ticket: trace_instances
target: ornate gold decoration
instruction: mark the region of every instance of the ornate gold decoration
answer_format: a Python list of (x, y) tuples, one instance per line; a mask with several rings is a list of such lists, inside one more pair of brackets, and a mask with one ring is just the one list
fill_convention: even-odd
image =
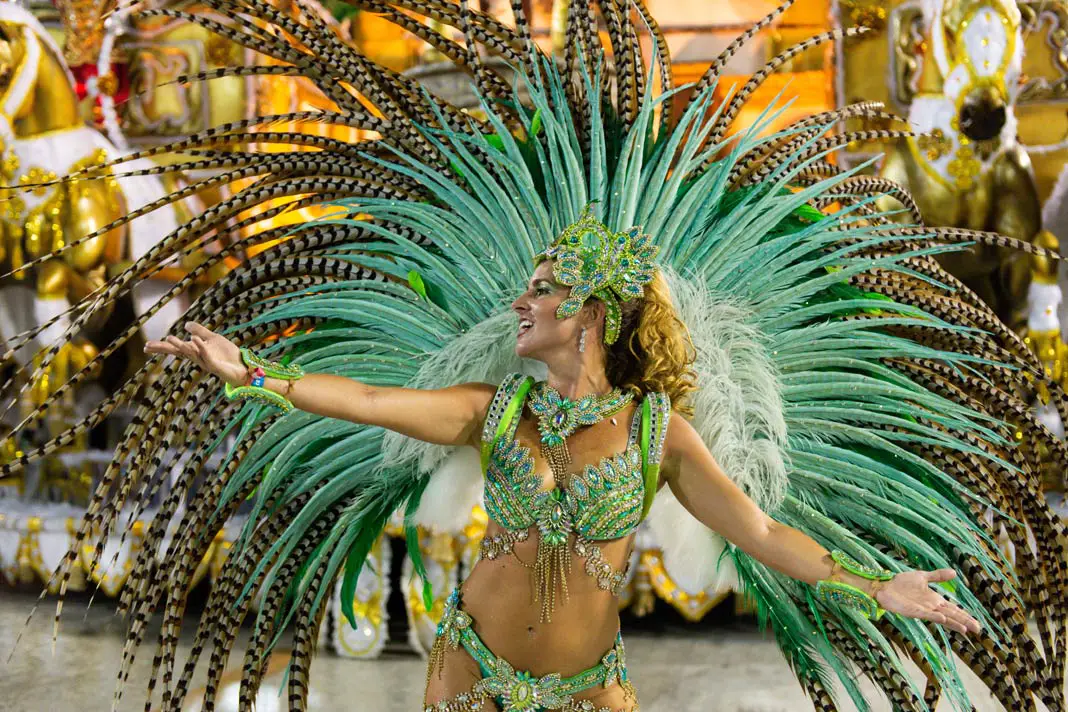
[(17, 578), (22, 583), (32, 583), (35, 579), (35, 575), (41, 575), (45, 570), (40, 550), (39, 537), (42, 527), (42, 520), (35, 516), (28, 519), (25, 528), (23, 537), (20, 541), (16, 555), (17, 567)]
[(914, 83), (923, 70), (923, 63), (927, 50), (927, 44), (923, 34), (924, 23), (922, 10), (917, 6), (898, 9), (892, 16), (892, 25), (888, 31), (892, 40), (892, 63), (894, 100), (903, 107), (907, 106), (913, 99), (915, 91)]
[(184, 47), (155, 43), (150, 46), (139, 47), (134, 59), (138, 70), (127, 107), (128, 118), (133, 122), (128, 132), (129, 136), (172, 136), (194, 131), (199, 127), (203, 102), (210, 100), (206, 88), (202, 83), (173, 83), (178, 76), (196, 72), (203, 68), (188, 52)]
[(962, 190), (966, 190), (972, 187), (982, 167), (981, 163), (975, 155), (974, 151), (967, 145), (961, 145), (953, 159), (947, 165), (947, 171), (954, 179), (957, 187)]
[(644, 556), (639, 555), (638, 563), (633, 585), (633, 602), (631, 606), (632, 610), (637, 617), (643, 617), (652, 613), (656, 603), (656, 596), (651, 581), (648, 563)]
[(941, 129), (937, 128), (931, 132), (921, 136), (916, 139), (918, 147), (924, 154), (929, 161), (934, 161), (949, 153), (952, 149), (952, 142)]
[[(13, 185), (17, 180), (21, 162), (19, 156), (7, 146), (3, 144), (0, 148), (0, 177), (3, 185)], [(14, 219), (22, 216), (25, 212), (25, 202), (15, 190), (0, 188), (0, 218)], [(21, 225), (19, 231), (19, 238), (21, 241)], [(8, 249), (3, 249), (2, 252), (6, 253)]]
[(387, 534), (383, 534), (374, 542), (367, 564), (360, 574), (361, 578), (373, 576), (373, 589), (368, 593), (362, 583), (357, 587), (353, 601), (353, 609), (357, 625), (356, 629), (351, 628), (343, 616), (335, 614), (331, 638), (338, 653), (346, 657), (357, 658), (376, 657), (385, 644), (383, 637), (386, 633), (384, 623), (387, 616), (385, 603), (389, 596), (390, 588), (389, 574), (392, 558)]
[[(1036, 330), (1025, 329), (1023, 333), (1024, 341), (1036, 355), (1043, 366), (1047, 376), (1053, 380), (1064, 385), (1068, 385), (1068, 346), (1064, 343), (1059, 329)], [(1042, 256), (1032, 255), (1030, 259), (1031, 275), (1032, 282), (1043, 285), (1056, 285), (1058, 281), (1058, 264)], [(1059, 253), (1059, 242), (1056, 236), (1046, 230), (1041, 230), (1035, 238), (1035, 244), (1049, 250)], [(1048, 316), (1052, 316), (1054, 305), (1050, 304), (1045, 307)]]
[(1021, 77), (1021, 85), (1016, 98), (1017, 103), (1042, 102), (1068, 98), (1068, 3), (1045, 0), (1019, 0), (1017, 4), (1022, 16), (1021, 26), (1027, 36), (1041, 31), (1047, 27), (1043, 45), (1049, 49), (1051, 63), (1056, 74), (1053, 78), (1044, 76), (1030, 77)]
[(55, 0), (56, 7), (60, 12), (65, 31), (66, 43), (64, 49), (65, 60), (72, 66), (78, 66), (96, 61), (105, 32), (105, 22), (117, 4), (116, 0)]
[(459, 580), (458, 572), (461, 543), (458, 537), (444, 532), (430, 532), (422, 527), (418, 527), (419, 548), (427, 573), (427, 577), (433, 588), (433, 597), (428, 611), (423, 599), (423, 582), (415, 573), (413, 563), (405, 560), (402, 578), (405, 582), (405, 604), (410, 626), (409, 642), (422, 653), (429, 654), (434, 645), (438, 625), (442, 619), (447, 598)]
[[(122, 194), (117, 182), (109, 172), (98, 179), (76, 181), (68, 184), (34, 187), (29, 192), (45, 199), (26, 213), (24, 204), (9, 200), (6, 211), (8, 217), (20, 226), (9, 232), (9, 243), (19, 242), (18, 249), (8, 249), (11, 254), (24, 250), (29, 256), (34, 258), (60, 248), (77, 238), (95, 231), (97, 225), (105, 224), (122, 214)], [(85, 272), (100, 266), (108, 239), (107, 236), (75, 249), (67, 261), (72, 268)], [(38, 167), (31, 167), (19, 180), (20, 185), (29, 186), (56, 180), (57, 173)], [(105, 162), (108, 154), (102, 149), (97, 149), (91, 154), (75, 162), (67, 172), (72, 173)], [(68, 284), (68, 279), (61, 278), (57, 281), (53, 278), (51, 282), (57, 286)]]
[(20, 167), (20, 160), (17, 154), (10, 152), (0, 162), (0, 174), (2, 174), (6, 181), (12, 180)]
[(118, 89), (118, 80), (114, 73), (108, 72), (97, 77), (97, 87), (101, 94), (112, 97), (116, 96)]
[[(56, 173), (36, 166), (33, 166), (18, 179), (21, 186), (28, 186), (55, 181), (57, 177)], [(30, 192), (34, 195), (41, 197), (48, 193), (49, 186), (36, 185), (36, 187), (31, 188)]]
[(1052, 329), (1043, 331), (1028, 331), (1024, 339), (1025, 344), (1029, 346), (1042, 363), (1047, 377), (1063, 384), (1065, 380), (1066, 368), (1066, 358), (1068, 358), (1068, 347), (1064, 343), (1058, 330)]
[(205, 41), (205, 56), (208, 62), (220, 66), (229, 66), (232, 62), (234, 44), (228, 40), (218, 35), (213, 34)]
[(887, 22), (887, 4), (882, 0), (842, 0), (840, 6), (848, 12), (848, 21), (851, 26), (869, 27), (880, 32), (885, 29)]
[[(381, 592), (376, 590), (365, 602), (359, 599), (354, 600), (353, 609), (356, 617), (367, 621), (376, 628), (383, 622), (383, 610)], [(441, 611), (437, 609), (437, 615), (440, 619)], [(440, 608), (435, 600), (435, 609)], [(416, 605), (422, 605), (417, 599)]]
[[(19, 218), (26, 213), (26, 205), (24, 200), (10, 191), (0, 191), (4, 195), (0, 196), (2, 208), (0, 208), (0, 217), (11, 219)], [(17, 239), (21, 240), (22, 231), (20, 226), (17, 231)], [(14, 240), (15, 237), (14, 228), (11, 235)]]
[[(3, 443), (0, 447), (0, 464), (5, 464), (13, 461), (18, 457), (19, 453), (15, 440), (10, 438), (12, 428), (5, 424), (0, 427), (0, 435), (3, 439)], [(0, 478), (0, 487), (16, 487), (21, 496), (24, 492), (24, 478), (20, 475), (4, 478)]]
[[(80, 563), (90, 579), (99, 584), (101, 590), (110, 598), (118, 595), (129, 576), (133, 563), (142, 547), (145, 533), (145, 523), (140, 520), (133, 522), (127, 533), (128, 549), (116, 562), (118, 569), (113, 568), (111, 560), (103, 560), (93, 563), (96, 543), (88, 542), (83, 544), (80, 553)], [(223, 536), (223, 531), (219, 531), (198, 564), (190, 581), (190, 588), (195, 587), (212, 567), (212, 563), (215, 558), (215, 550)]]
[(650, 585), (657, 594), (676, 608), (687, 620), (698, 621), (730, 594), (729, 589), (710, 596), (705, 590), (692, 594), (679, 587), (666, 571), (660, 551), (651, 549), (641, 553), (641, 561), (648, 573)]
[[(1042, 255), (1031, 255), (1030, 260), (1032, 272), (1032, 280), (1045, 284), (1056, 284), (1058, 280), (1058, 263)], [(1047, 230), (1041, 230), (1034, 239), (1034, 244), (1051, 251), (1059, 253), (1059, 240), (1055, 235)]]

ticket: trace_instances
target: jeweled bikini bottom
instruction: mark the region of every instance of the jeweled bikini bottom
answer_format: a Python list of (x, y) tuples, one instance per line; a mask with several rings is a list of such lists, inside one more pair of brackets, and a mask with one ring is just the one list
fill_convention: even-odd
[(617, 634), (615, 644), (601, 659), (600, 663), (568, 678), (555, 673), (539, 677), (515, 669), (504, 659), (494, 655), (473, 630), (471, 616), (461, 609), (461, 593), (457, 587), (447, 599), (430, 660), (430, 675), (442, 663), (446, 645), (456, 651), (461, 645), (479, 665), (482, 677), (471, 692), (448, 701), (426, 706), (424, 712), (479, 710), (486, 699), (493, 698), (503, 712), (542, 712), (554, 710), (601, 712), (590, 702), (573, 700), (571, 696), (598, 686), (607, 688), (620, 683), (633, 697), (633, 687), (628, 679), (621, 635)]

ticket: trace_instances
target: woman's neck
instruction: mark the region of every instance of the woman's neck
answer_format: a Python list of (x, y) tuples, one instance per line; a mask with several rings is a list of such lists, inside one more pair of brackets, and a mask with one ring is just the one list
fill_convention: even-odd
[(571, 370), (550, 368), (546, 382), (562, 396), (575, 401), (588, 395), (602, 395), (610, 391), (612, 387), (603, 369), (594, 370), (581, 363)]

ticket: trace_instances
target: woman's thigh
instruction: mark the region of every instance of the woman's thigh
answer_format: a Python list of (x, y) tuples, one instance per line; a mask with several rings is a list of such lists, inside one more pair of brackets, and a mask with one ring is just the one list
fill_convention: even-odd
[[(449, 649), (446, 645), (441, 665), (436, 669), (428, 669), (427, 685), (424, 698), (424, 705), (434, 710), (440, 705), (442, 709), (453, 712), (453, 709), (465, 712), (472, 710), (479, 712), (499, 712), (499, 708), (490, 700), (482, 701), (481, 706), (469, 707), (461, 706), (462, 695), (473, 696), (473, 690), (483, 677), (477, 663), (462, 647), (455, 650)], [(448, 707), (448, 702), (457, 705), (453, 708)]]

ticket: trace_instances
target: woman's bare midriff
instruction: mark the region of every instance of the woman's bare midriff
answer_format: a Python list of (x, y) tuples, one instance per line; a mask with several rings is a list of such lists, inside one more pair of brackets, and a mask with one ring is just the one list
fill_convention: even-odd
[[(569, 597), (559, 591), (550, 622), (541, 621), (542, 602), (533, 600), (535, 587), (532, 568), (536, 558), (539, 536), (536, 528), (532, 528), (527, 541), (515, 543), (514, 553), (479, 561), (470, 573), (462, 587), (463, 607), (473, 618), (475, 631), (494, 654), (505, 659), (516, 669), (540, 676), (555, 672), (568, 677), (596, 665), (613, 645), (619, 628), (618, 599), (609, 592), (598, 587), (596, 579), (584, 572), (585, 559), (571, 552), (571, 572), (567, 576)], [(582, 428), (567, 440), (573, 461), (570, 471), (580, 471), (586, 463), (598, 463), (601, 458), (625, 451), (636, 405), (630, 404), (612, 418)], [(543, 473), (543, 489), (552, 488), (553, 480), (549, 467), (536, 446), (540, 437), (536, 422), (524, 412), (517, 423), (516, 440), (528, 446), (535, 461), (535, 472)], [(633, 539), (632, 535), (611, 541), (596, 542), (606, 560), (618, 572), (626, 567)], [(504, 531), (491, 520), (485, 536), (491, 537)], [(568, 549), (575, 543), (573, 534)]]
[[(618, 599), (609, 592), (598, 587), (596, 579), (584, 572), (585, 559), (575, 554), (571, 556), (571, 570), (567, 577), (569, 597), (559, 591), (550, 622), (542, 622), (542, 602), (533, 600), (534, 584), (531, 569), (523, 563), (534, 565), (538, 543), (538, 535), (535, 529), (528, 540), (515, 544), (515, 553), (478, 561), (462, 586), (463, 607), (474, 619), (474, 630), (494, 654), (505, 659), (518, 671), (526, 671), (538, 677), (555, 672), (567, 677), (583, 671), (597, 664), (614, 643), (619, 628)], [(598, 543), (606, 560), (617, 570), (625, 569), (633, 535), (622, 539)], [(492, 522), (486, 536), (498, 535), (502, 530)]]

